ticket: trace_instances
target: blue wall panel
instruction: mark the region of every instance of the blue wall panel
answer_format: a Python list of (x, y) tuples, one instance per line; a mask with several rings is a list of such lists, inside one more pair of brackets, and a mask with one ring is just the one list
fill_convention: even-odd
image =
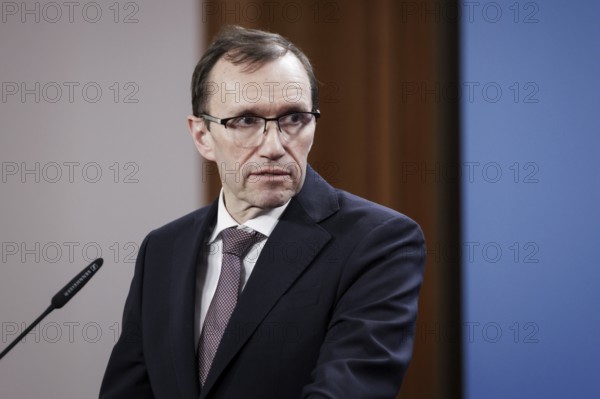
[(462, 49), (462, 115), (463, 269), (464, 273), (463, 330), (466, 399), (579, 398), (599, 397), (600, 381), (598, 363), (600, 356), (600, 209), (600, 22), (600, 3), (592, 1), (569, 2), (552, 0), (536, 2), (465, 2), (461, 3)]

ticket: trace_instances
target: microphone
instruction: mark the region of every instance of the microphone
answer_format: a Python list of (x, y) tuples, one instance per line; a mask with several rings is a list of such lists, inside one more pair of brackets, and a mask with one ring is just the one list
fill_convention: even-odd
[(73, 296), (81, 290), (81, 289), (101, 267), (103, 263), (103, 258), (98, 258), (91, 263), (80, 272), (68, 283), (52, 297), (50, 306), (14, 340), (9, 344), (7, 348), (0, 353), (0, 360), (23, 338), (46, 316), (55, 309), (61, 309), (67, 302), (71, 300)]

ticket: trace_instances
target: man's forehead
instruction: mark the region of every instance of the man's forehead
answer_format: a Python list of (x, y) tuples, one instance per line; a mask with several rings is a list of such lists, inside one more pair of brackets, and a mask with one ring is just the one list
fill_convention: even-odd
[(284, 56), (261, 63), (247, 63), (235, 64), (230, 61), (224, 56), (219, 59), (213, 67), (209, 75), (209, 80), (217, 81), (218, 80), (231, 80), (233, 77), (241, 82), (258, 78), (269, 79), (285, 79), (289, 80), (291, 78), (300, 83), (309, 83), (308, 75), (299, 59), (292, 53), (288, 51)]
[(208, 80), (206, 90), (209, 96), (208, 101), (212, 108), (219, 103), (234, 108), (246, 109), (250, 106), (264, 106), (283, 105), (291, 109), (301, 109), (310, 108), (311, 100), (311, 90), (308, 75), (301, 62), (291, 52), (284, 56), (265, 63), (257, 67), (247, 64), (235, 64), (223, 58), (218, 61), (213, 68)]

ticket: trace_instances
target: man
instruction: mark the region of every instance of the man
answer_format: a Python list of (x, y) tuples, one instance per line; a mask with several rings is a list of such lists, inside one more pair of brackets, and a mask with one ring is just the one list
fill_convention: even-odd
[(413, 221), (396, 212), (331, 187), (306, 164), (319, 115), (317, 81), (307, 57), (291, 43), (277, 34), (231, 27), (221, 32), (197, 65), (192, 82), (193, 116), (189, 116), (189, 129), (200, 155), (216, 163), (222, 183), (221, 195), (212, 205), (198, 210), (148, 234), (140, 249), (131, 288), (124, 310), (122, 334), (111, 355), (100, 393), (101, 398), (225, 398), (229, 399), (352, 398), (395, 398), (411, 356), (418, 297), (424, 267), (424, 240), (420, 229)]

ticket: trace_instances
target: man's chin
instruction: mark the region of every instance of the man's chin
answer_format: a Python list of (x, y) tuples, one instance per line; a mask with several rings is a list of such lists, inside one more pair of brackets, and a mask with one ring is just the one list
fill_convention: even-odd
[(258, 193), (256, 197), (255, 205), (263, 209), (270, 209), (278, 207), (283, 205), (289, 201), (296, 192), (290, 189), (285, 189), (271, 190), (265, 189)]

